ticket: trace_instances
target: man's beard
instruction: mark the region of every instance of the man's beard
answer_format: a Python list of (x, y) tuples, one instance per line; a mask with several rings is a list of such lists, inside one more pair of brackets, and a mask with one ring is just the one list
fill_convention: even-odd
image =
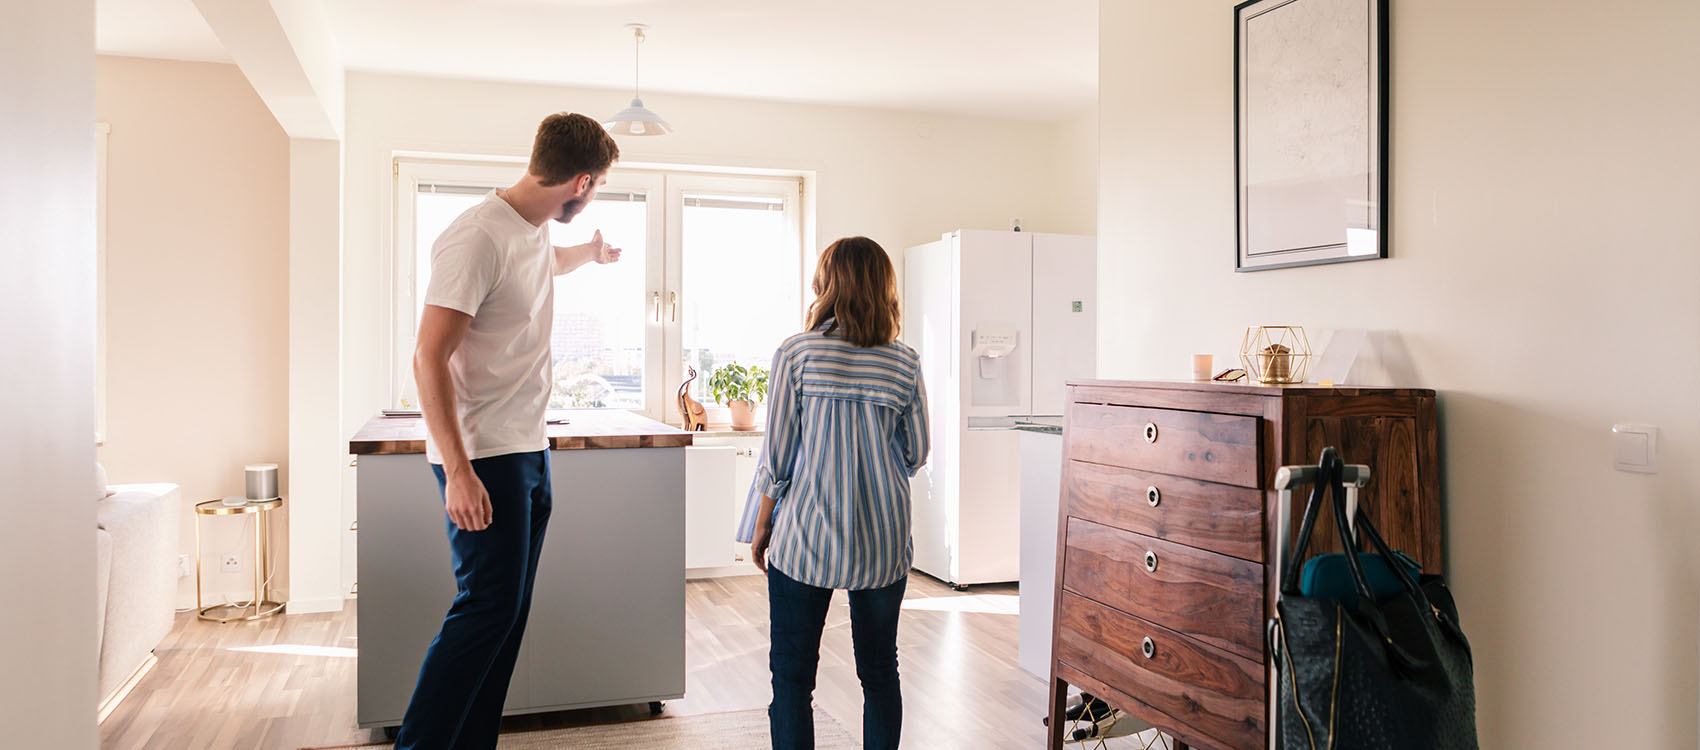
[(560, 223), (568, 223), (582, 211), (587, 203), (586, 199), (580, 198), (575, 198), (569, 200), (563, 204), (561, 214), (555, 220)]

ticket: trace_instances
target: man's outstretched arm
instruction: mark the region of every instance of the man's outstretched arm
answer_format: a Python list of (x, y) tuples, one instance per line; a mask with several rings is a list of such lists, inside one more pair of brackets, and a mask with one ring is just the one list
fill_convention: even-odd
[(588, 263), (610, 264), (618, 261), (622, 252), (621, 248), (610, 246), (603, 238), (598, 229), (591, 240), (584, 244), (564, 247), (555, 245), (553, 271), (556, 276), (567, 274)]

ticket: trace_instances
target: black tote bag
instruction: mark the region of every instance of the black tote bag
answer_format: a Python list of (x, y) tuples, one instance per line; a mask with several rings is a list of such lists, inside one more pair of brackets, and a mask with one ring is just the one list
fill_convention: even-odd
[(1441, 576), (1427, 575), (1415, 581), (1404, 566), (1394, 563), (1393, 553), (1360, 507), (1356, 515), (1356, 528), (1399, 576), (1402, 591), (1376, 601), (1356, 554), (1345, 554), (1358, 594), (1356, 606), (1348, 607), (1334, 599), (1300, 595), (1299, 572), (1327, 487), (1340, 540), (1354, 539), (1346, 515), (1341, 460), (1332, 447), (1324, 451), (1319, 479), (1307, 505), (1299, 535), (1284, 575), (1269, 640), (1279, 671), (1277, 721), (1282, 750), (1478, 750), (1471, 650), (1458, 622), (1457, 608)]

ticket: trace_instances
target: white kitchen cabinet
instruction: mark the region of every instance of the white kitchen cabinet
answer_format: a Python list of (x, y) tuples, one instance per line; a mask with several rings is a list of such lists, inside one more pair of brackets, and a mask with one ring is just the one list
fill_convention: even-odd
[(687, 577), (723, 575), (744, 563), (750, 573), (757, 571), (745, 561), (747, 546), (734, 542), (737, 525), (742, 515), (747, 494), (756, 474), (763, 437), (760, 433), (702, 432), (695, 434), (695, 443), (687, 452), (687, 528), (686, 559)]
[(715, 568), (733, 565), (735, 561), (731, 530), (736, 522), (734, 512), (726, 497), (735, 483), (735, 448), (728, 445), (696, 445), (686, 449), (686, 531), (685, 564), (687, 569)]

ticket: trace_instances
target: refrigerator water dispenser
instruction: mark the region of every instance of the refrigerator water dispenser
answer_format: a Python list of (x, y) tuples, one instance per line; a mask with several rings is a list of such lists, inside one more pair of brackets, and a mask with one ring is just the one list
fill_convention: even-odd
[(977, 406), (1013, 405), (1019, 402), (1019, 379), (1010, 363), (1019, 339), (1019, 330), (1013, 326), (986, 326), (973, 331), (971, 354), (974, 360), (971, 394), (972, 403)]

